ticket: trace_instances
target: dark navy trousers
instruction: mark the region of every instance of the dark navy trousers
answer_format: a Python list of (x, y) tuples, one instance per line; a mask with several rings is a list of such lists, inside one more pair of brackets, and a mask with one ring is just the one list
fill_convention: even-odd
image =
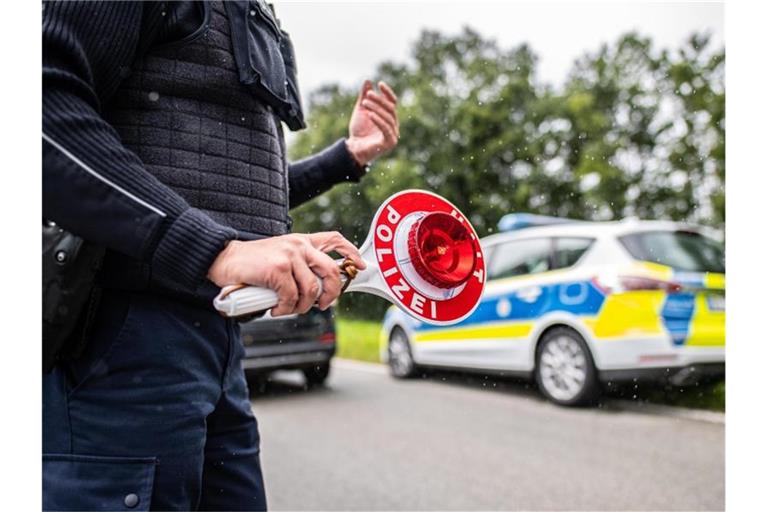
[(237, 324), (204, 307), (147, 293), (106, 291), (85, 354), (75, 362), (61, 365), (43, 379), (43, 509), (53, 510), (265, 510), (266, 502), (259, 458), (259, 437), (241, 364), (243, 352)]

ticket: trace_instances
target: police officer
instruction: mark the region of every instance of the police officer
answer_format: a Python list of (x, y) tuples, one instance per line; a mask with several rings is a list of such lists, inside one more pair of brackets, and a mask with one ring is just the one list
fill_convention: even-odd
[[(333, 250), (365, 266), (354, 246), (337, 233), (290, 234), (289, 210), (342, 181), (359, 181), (373, 158), (393, 148), (399, 136), (395, 93), (385, 84), (364, 83), (351, 117), (348, 136), (314, 156), (288, 165), (281, 124), (295, 131), (305, 126), (296, 79), (291, 40), (264, 0), (224, 2), (60, 2), (43, 4), (43, 216), (107, 251), (96, 284), (101, 293), (79, 357), (65, 358), (44, 380), (43, 499), (45, 509), (109, 510), (132, 509), (264, 510), (266, 506), (259, 456), (259, 437), (240, 363), (243, 352), (237, 324), (216, 314), (210, 303), (221, 286), (244, 283), (274, 288), (280, 299), (272, 314), (304, 313), (316, 302), (326, 309), (340, 293), (339, 271), (327, 253)], [(318, 297), (316, 274), (322, 278), (322, 294)]]

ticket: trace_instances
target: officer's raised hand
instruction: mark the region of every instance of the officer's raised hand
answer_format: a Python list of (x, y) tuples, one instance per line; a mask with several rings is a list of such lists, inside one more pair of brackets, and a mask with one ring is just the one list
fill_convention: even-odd
[[(277, 292), (279, 303), (271, 311), (273, 316), (307, 312), (316, 301), (321, 309), (326, 309), (341, 293), (340, 267), (325, 253), (333, 251), (350, 258), (359, 269), (364, 269), (366, 265), (354, 245), (337, 232), (322, 232), (311, 234), (291, 234), (254, 241), (232, 241), (222, 251), (209, 269), (208, 278), (219, 287), (241, 283), (269, 288)], [(318, 296), (318, 281), (316, 275), (322, 279), (322, 293)]]
[(396, 110), (397, 104), (397, 98), (393, 90), (384, 82), (378, 82), (379, 93), (374, 89), (371, 80), (366, 80), (363, 85), (351, 116), (349, 126), (349, 137), (346, 142), (348, 149), (359, 165), (364, 165), (395, 147), (399, 138), (399, 123)]

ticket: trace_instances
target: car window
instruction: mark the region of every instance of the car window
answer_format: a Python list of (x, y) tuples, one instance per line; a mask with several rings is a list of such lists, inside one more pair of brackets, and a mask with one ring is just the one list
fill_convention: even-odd
[(698, 233), (683, 231), (654, 231), (631, 234), (619, 237), (620, 241), (635, 259), (657, 263), (669, 266), (680, 271), (725, 273), (725, 267), (723, 245)]
[(553, 269), (558, 269), (567, 268), (573, 266), (590, 247), (593, 243), (595, 239), (587, 238), (575, 238), (557, 237), (554, 242), (553, 265)]
[(489, 279), (494, 279), (543, 272), (550, 269), (551, 239), (547, 238), (538, 238), (507, 242), (496, 245), (488, 271)]

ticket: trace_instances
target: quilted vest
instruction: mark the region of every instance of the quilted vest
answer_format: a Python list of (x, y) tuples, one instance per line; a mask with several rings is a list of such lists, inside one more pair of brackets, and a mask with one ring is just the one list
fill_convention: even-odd
[(281, 235), (289, 232), (287, 166), (281, 124), (269, 106), (261, 101), (240, 82), (230, 36), (230, 27), (225, 9), (221, 2), (212, 2), (208, 24), (200, 32), (180, 41), (152, 48), (139, 60), (105, 109), (104, 116), (116, 129), (125, 145), (139, 156), (148, 171), (187, 200), (190, 205), (206, 212), (217, 222), (238, 229), (246, 239), (249, 234), (267, 236)]

